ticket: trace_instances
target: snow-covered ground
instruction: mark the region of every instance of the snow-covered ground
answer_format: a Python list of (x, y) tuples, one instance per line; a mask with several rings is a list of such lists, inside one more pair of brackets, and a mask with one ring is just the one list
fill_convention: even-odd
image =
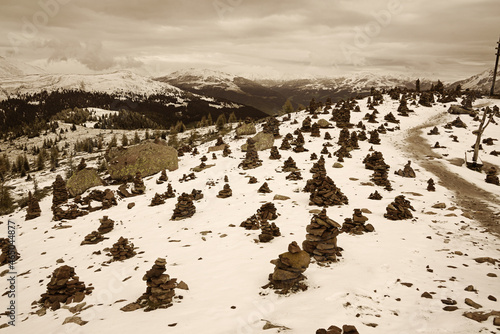
[[(373, 145), (391, 167), (389, 175), (394, 190), (389, 192), (377, 186), (361, 185), (370, 181), (371, 171), (364, 168), (363, 160), (372, 144), (360, 142), (360, 150), (351, 151), (352, 158), (344, 160), (343, 168), (332, 168), (336, 158), (326, 158), (326, 171), (349, 200), (349, 205), (329, 207), (326, 214), (340, 224), (358, 208), (365, 208), (373, 212), (366, 215), (376, 231), (359, 236), (340, 234), (337, 244), (345, 250), (339, 261), (325, 267), (312, 262), (306, 271), (308, 291), (284, 296), (262, 289), (274, 267), (269, 261), (286, 251), (291, 241), (303, 242), (312, 215), (307, 193), (301, 191), (311, 176), (310, 154), (321, 152), (326, 130), (332, 135), (330, 152), (337, 150), (338, 128), (322, 129), (320, 139), (304, 134), (309, 152), (299, 153), (281, 150), (281, 160), (269, 160), (269, 150), (258, 152), (263, 166), (246, 172), (237, 167), (244, 155), (239, 148), (246, 139), (232, 140), (233, 134), (224, 137), (233, 153), (224, 159), (218, 151), (216, 161), (206, 152), (213, 142), (199, 146), (200, 155), (180, 157), (179, 170), (166, 173), (177, 194), (195, 189), (203, 190), (204, 199), (195, 202), (196, 212), (193, 217), (179, 221), (170, 220), (177, 199), (170, 199), (160, 206), (149, 207), (153, 194), (166, 192), (167, 183), (156, 185), (157, 175), (145, 179), (146, 194), (121, 200), (117, 206), (62, 223), (72, 228), (55, 229), (60, 223), (51, 220), (51, 195), (41, 202), (42, 217), (24, 222), (24, 209), (2, 219), (1, 230), (7, 232), (7, 218), (18, 223), (16, 245), (21, 256), (16, 265), (18, 276), (18, 314), (16, 326), (4, 329), (5, 333), (130, 333), (158, 331), (172, 333), (277, 333), (278, 329), (262, 330), (266, 321), (289, 328), (285, 333), (313, 333), (319, 328), (347, 324), (355, 325), (360, 333), (451, 333), (455, 334), (494, 333), (493, 317), (481, 323), (465, 318), (461, 313), (475, 310), (463, 303), (467, 297), (482, 305), (483, 311), (500, 310), (498, 303), (487, 299), (490, 294), (500, 299), (499, 278), (488, 273), (499, 274), (499, 265), (475, 263), (474, 258), (486, 256), (499, 259), (500, 242), (474, 221), (462, 215), (463, 211), (454, 207), (455, 194), (436, 184), (436, 192), (426, 192), (427, 180), (434, 176), (413, 162), (417, 177), (410, 180), (393, 174), (408, 161), (408, 154), (402, 151), (408, 130), (448, 109), (438, 103), (432, 108), (419, 107), (407, 118), (399, 117), (401, 130), (381, 135), (382, 145)], [(73, 316), (67, 309), (49, 311), (43, 317), (33, 314), (39, 307), (31, 304), (43, 294), (59, 259), (74, 267), (80, 280), (96, 289), (83, 301), (92, 306), (78, 314), (87, 325), (62, 324), (65, 318)], [(159, 256), (167, 259), (167, 274), (188, 283), (189, 291), (175, 290), (184, 297), (168, 309), (145, 312), (141, 310), (125, 313), (119, 309), (138, 298), (147, 289), (142, 277)], [(238, 226), (265, 202), (274, 202), (280, 215), (275, 222), (283, 234), (269, 243), (255, 243), (259, 231), (248, 231)], [(446, 158), (461, 157), (473, 142), (472, 129), (454, 129), (453, 133), (460, 137), (459, 144), (447, 140), (449, 134), (440, 126), (441, 135), (428, 139), (431, 145), (435, 140), (448, 147), (438, 152), (448, 154)], [(403, 193), (415, 208), (414, 220), (390, 221), (383, 217), (386, 206)], [(128, 238), (137, 248), (138, 255), (125, 261), (102, 265), (111, 258), (102, 250), (113, 245), (122, 236)], [(79, 246), (84, 237), (99, 226), (99, 221), (105, 214), (115, 221), (115, 229), (106, 235), (108, 239), (96, 245)], [(450, 164), (443, 158), (444, 164), (478, 186), (499, 196), (499, 187), (485, 184), (484, 176)], [(287, 181), (280, 168), (291, 155), (305, 178), (300, 181)], [(216, 165), (197, 174), (196, 180), (180, 183), (179, 179), (200, 163), (203, 153), (209, 158), (207, 163)], [(226, 199), (215, 198), (227, 175), (234, 195)], [(380, 121), (390, 110), (396, 115), (398, 101), (389, 101), (378, 107)], [(283, 136), (300, 125), (306, 113), (292, 115), (300, 124), (283, 123), (279, 131)], [(355, 124), (368, 112), (365, 99), (360, 101), (361, 113), (351, 112), (351, 122)], [(441, 299), (457, 300), (458, 311), (444, 312)], [(483, 138), (498, 136), (500, 125), (491, 123)], [(273, 193), (260, 194), (256, 191), (266, 180)], [(499, 158), (482, 153), (481, 158), (499, 166)], [(383, 195), (381, 202), (367, 199), (376, 189)], [(272, 200), (275, 194), (290, 196), (285, 202)], [(438, 202), (447, 204), (445, 209), (430, 208)], [(496, 141), (494, 146), (485, 146), (486, 153), (500, 147)], [(258, 184), (248, 184), (248, 176), (256, 176)], [(9, 298), (4, 294), (0, 299), (1, 305), (7, 305)], [(471, 284), (478, 292), (468, 292), (463, 289)], [(423, 292), (434, 294), (432, 299), (421, 298)], [(369, 130), (381, 125), (364, 122)], [(443, 122), (457, 118), (443, 115)], [(135, 202), (135, 207), (127, 210), (127, 203)], [(460, 117), (470, 124), (472, 119)], [(331, 115), (319, 115), (328, 120)]]

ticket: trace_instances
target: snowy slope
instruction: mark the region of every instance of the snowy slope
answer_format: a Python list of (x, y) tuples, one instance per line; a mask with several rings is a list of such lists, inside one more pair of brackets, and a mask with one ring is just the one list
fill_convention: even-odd
[[(262, 288), (274, 266), (268, 262), (284, 252), (291, 241), (303, 242), (306, 233), (305, 229), (312, 216), (307, 194), (301, 191), (310, 175), (310, 153), (321, 152), (325, 131), (333, 136), (331, 152), (337, 149), (338, 127), (321, 131), (321, 139), (304, 134), (309, 152), (302, 153), (280, 150), (281, 160), (269, 160), (269, 151), (258, 152), (264, 166), (246, 172), (237, 167), (244, 154), (239, 148), (246, 139), (232, 140), (233, 133), (225, 137), (233, 153), (224, 159), (218, 151), (216, 160), (209, 159), (206, 163), (216, 165), (199, 173), (196, 180), (180, 183), (179, 179), (200, 163), (199, 159), (213, 143), (202, 144), (198, 149), (202, 154), (197, 156), (187, 155), (181, 158), (178, 171), (168, 172), (169, 181), (178, 194), (196, 189), (202, 189), (205, 198), (195, 203), (196, 212), (192, 219), (169, 221), (177, 200), (169, 199), (164, 205), (149, 207), (153, 194), (166, 191), (166, 184), (156, 185), (157, 176), (145, 178), (146, 194), (119, 201), (118, 206), (63, 223), (71, 228), (55, 229), (59, 222), (51, 221), (51, 196), (41, 201), (42, 217), (24, 222), (25, 210), (16, 212), (10, 218), (18, 223), (17, 246), (22, 258), (17, 263), (19, 290), (17, 301), (19, 309), (17, 327), (4, 329), (4, 333), (26, 333), (34, 331), (46, 333), (129, 333), (162, 331), (170, 333), (278, 333), (277, 329), (262, 330), (265, 320), (291, 328), (284, 333), (314, 333), (318, 328), (352, 323), (362, 333), (445, 333), (462, 334), (495, 332), (491, 317), (483, 324), (463, 317), (462, 312), (474, 310), (463, 302), (467, 297), (482, 305), (482, 311), (499, 310), (498, 303), (487, 299), (488, 294), (500, 297), (497, 277), (488, 277), (488, 273), (500, 274), (498, 266), (476, 263), (473, 259), (481, 256), (500, 257), (500, 244), (497, 238), (484, 232), (477, 222), (463, 216), (460, 208), (452, 209), (455, 195), (439, 184), (435, 193), (426, 192), (426, 181), (433, 175), (413, 163), (417, 179), (407, 179), (394, 175), (393, 171), (402, 168), (409, 158), (401, 149), (409, 129), (424, 123), (446, 110), (442, 104), (430, 108), (420, 107), (409, 118), (401, 118), (401, 130), (381, 135), (382, 144), (373, 147), (384, 154), (385, 160), (391, 167), (389, 174), (394, 190), (389, 192), (379, 187), (361, 185), (370, 180), (371, 173), (361, 162), (372, 144), (360, 142), (361, 149), (351, 152), (354, 157), (345, 160), (341, 169), (331, 167), (336, 159), (326, 158), (327, 173), (349, 199), (349, 205), (327, 208), (329, 217), (340, 223), (352, 214), (354, 208), (368, 208), (372, 213), (366, 215), (375, 227), (374, 233), (357, 236), (341, 234), (337, 242), (344, 250), (340, 261), (324, 268), (313, 262), (306, 271), (308, 291), (282, 297)], [(40, 316), (32, 314), (37, 308), (31, 305), (45, 290), (51, 274), (62, 257), (64, 264), (73, 266), (81, 280), (96, 289), (83, 301), (92, 306), (77, 315), (89, 322), (85, 325), (62, 324), (65, 318), (74, 315), (65, 308)], [(169, 308), (146, 313), (140, 310), (124, 314), (119, 308), (138, 298), (147, 289), (142, 277), (159, 256), (167, 259), (167, 274), (187, 283), (190, 291), (177, 290), (184, 298)], [(275, 204), (280, 215), (276, 221), (283, 235), (266, 244), (254, 243), (259, 231), (247, 231), (238, 226), (268, 200)], [(139, 255), (125, 261), (102, 265), (109, 258), (103, 249), (112, 245), (121, 236), (129, 238), (138, 248)], [(415, 208), (414, 219), (405, 221), (391, 221), (384, 218), (385, 208), (398, 194), (404, 194)], [(101, 244), (80, 246), (84, 236), (97, 228), (104, 214), (115, 220), (115, 227)], [(443, 135), (432, 137), (447, 146), (448, 157), (459, 156), (470, 146), (471, 132), (458, 130), (460, 143), (447, 142), (448, 134), (440, 128)], [(293, 157), (305, 178), (300, 181), (287, 181), (280, 168), (289, 156)], [(307, 115), (299, 113), (292, 116), (299, 124), (283, 123), (280, 129), (281, 134), (292, 133)], [(221, 188), (226, 174), (234, 195), (226, 199), (215, 198)], [(379, 119), (391, 110), (395, 114), (399, 103), (390, 100), (379, 107)], [(469, 180), (499, 197), (498, 187), (486, 184), (479, 176)], [(456, 299), (459, 310), (452, 312), (443, 311), (442, 299)], [(351, 113), (351, 122), (355, 124), (368, 112), (365, 100), (360, 101), (361, 113)], [(500, 126), (496, 123), (486, 130), (485, 137), (498, 135)], [(264, 181), (268, 182), (272, 194), (258, 194), (257, 190)], [(366, 198), (376, 189), (385, 197), (380, 201), (371, 201)], [(288, 201), (272, 201), (275, 194), (290, 196)], [(431, 209), (436, 202), (444, 202), (448, 209)], [(257, 176), (258, 184), (248, 184), (248, 176)], [(473, 284), (478, 293), (464, 291), (464, 287)], [(424, 291), (434, 293), (432, 299), (420, 298)], [(487, 160), (499, 165), (498, 157), (488, 156)], [(440, 124), (456, 118), (446, 114)], [(7, 305), (8, 299), (5, 295), (0, 298), (1, 305)], [(370, 130), (381, 125), (365, 123)], [(137, 204), (131, 210), (125, 209), (130, 202)], [(498, 142), (487, 151), (500, 148)], [(477, 102), (491, 104), (490, 99)], [(215, 186), (208, 185), (207, 181), (215, 181)], [(4, 231), (7, 217), (2, 218)], [(458, 173), (468, 173), (463, 167)], [(400, 283), (412, 283), (410, 288)], [(330, 115), (319, 115), (327, 120)]]
[[(463, 80), (458, 81), (452, 84), (451, 87), (455, 87), (460, 84), (463, 90), (467, 89), (476, 90), (484, 92), (490, 92), (493, 80), (493, 69), (487, 69), (487, 70)], [(500, 92), (500, 76), (497, 75), (495, 86), (495, 92)]]
[(215, 87), (227, 90), (232, 90), (238, 92), (242, 92), (240, 88), (234, 83), (234, 79), (238, 76), (219, 71), (204, 69), (191, 68), (174, 72), (163, 78), (158, 78), (158, 80), (165, 81), (177, 82), (191, 85), (193, 89), (200, 90), (209, 87)]
[(31, 75), (18, 77), (6, 78), (0, 81), (0, 94), (7, 95), (33, 93), (44, 90), (51, 91), (67, 89), (81, 89), (86, 91), (90, 91), (112, 93), (129, 93), (149, 95), (157, 93), (177, 95), (181, 95), (183, 91), (166, 83), (162, 83), (129, 71), (118, 71), (113, 73), (101, 74), (59, 74)]

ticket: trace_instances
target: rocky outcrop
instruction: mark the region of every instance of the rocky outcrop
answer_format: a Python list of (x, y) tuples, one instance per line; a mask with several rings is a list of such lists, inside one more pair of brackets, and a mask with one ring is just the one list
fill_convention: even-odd
[(105, 157), (108, 163), (108, 172), (113, 180), (130, 180), (138, 171), (144, 177), (155, 174), (165, 169), (171, 171), (178, 169), (178, 159), (177, 150), (166, 145), (164, 141), (148, 142), (125, 148), (112, 148)]
[[(260, 151), (272, 148), (274, 145), (274, 137), (272, 134), (261, 132), (258, 133), (258, 134), (251, 138), (254, 142), (254, 146), (256, 151)], [(248, 148), (248, 143), (241, 146), (241, 151), (246, 152)]]
[(90, 168), (84, 168), (74, 173), (68, 180), (66, 186), (71, 198), (82, 194), (87, 190), (93, 187), (96, 187), (104, 184), (98, 174), (97, 170)]

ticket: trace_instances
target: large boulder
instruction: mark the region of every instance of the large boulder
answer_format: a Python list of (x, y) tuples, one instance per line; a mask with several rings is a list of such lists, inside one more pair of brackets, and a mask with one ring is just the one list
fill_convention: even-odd
[(177, 150), (169, 146), (163, 141), (147, 142), (125, 148), (115, 148), (109, 151), (106, 157), (108, 164), (108, 171), (112, 179), (117, 180), (131, 180), (139, 171), (143, 178), (157, 173), (165, 169), (172, 171), (178, 169), (178, 157)]
[(330, 128), (332, 127), (331, 123), (324, 119), (320, 119), (317, 121), (317, 125), (318, 124), (320, 128)]
[(85, 168), (76, 172), (69, 178), (67, 182), (66, 187), (71, 197), (75, 197), (75, 196), (83, 194), (87, 190), (93, 187), (99, 186), (104, 184), (98, 174), (97, 170), (90, 168)]
[[(274, 135), (272, 134), (260, 132), (255, 136), (251, 138), (255, 141), (255, 150), (260, 151), (272, 148), (274, 145)], [(245, 144), (241, 146), (241, 150), (246, 153), (247, 148), (247, 144)]]
[(257, 133), (257, 131), (255, 125), (252, 123), (245, 123), (236, 128), (236, 134), (239, 136), (248, 135), (252, 135)]

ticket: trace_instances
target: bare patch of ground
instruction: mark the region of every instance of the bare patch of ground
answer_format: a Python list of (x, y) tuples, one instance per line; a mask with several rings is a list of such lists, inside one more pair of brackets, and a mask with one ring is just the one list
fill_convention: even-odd
[[(410, 129), (406, 135), (404, 149), (411, 156), (412, 160), (436, 176), (440, 185), (454, 192), (457, 205), (472, 213), (474, 219), (480, 223), (488, 232), (500, 236), (500, 212), (496, 212), (489, 204), (500, 206), (500, 200), (493, 194), (480, 188), (469, 182), (461, 176), (449, 170), (438, 160), (443, 157), (432, 150), (426, 139), (422, 137), (422, 129), (437, 124), (447, 113), (441, 113), (420, 126)], [(457, 165), (461, 165), (460, 159), (456, 159), (450, 162)]]

